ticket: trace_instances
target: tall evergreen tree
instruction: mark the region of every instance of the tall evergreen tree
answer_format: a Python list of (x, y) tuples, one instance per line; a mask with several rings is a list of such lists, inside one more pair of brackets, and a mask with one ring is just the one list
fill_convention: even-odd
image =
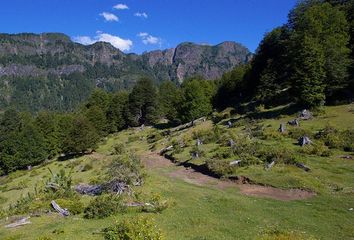
[(119, 130), (122, 130), (127, 124), (128, 101), (129, 96), (127, 92), (121, 91), (116, 93), (112, 96), (108, 109), (107, 114), (107, 118), (109, 126), (109, 131), (111, 132), (115, 132)]
[(155, 123), (158, 119), (159, 115), (158, 107), (157, 90), (154, 84), (151, 79), (147, 78), (142, 78), (144, 79), (139, 80), (134, 87), (129, 95), (129, 113), (130, 123), (134, 126), (141, 124), (151, 124)]
[(212, 84), (205, 81), (198, 79), (190, 79), (185, 81), (182, 85), (182, 101), (179, 107), (179, 113), (181, 120), (185, 122), (194, 120), (200, 117), (208, 115), (212, 110), (212, 106), (211, 102), (213, 97), (214, 90)]
[(159, 97), (158, 97), (161, 115), (165, 117), (169, 120), (171, 121), (175, 121), (177, 119), (178, 115), (178, 110), (177, 108), (180, 101), (181, 95), (180, 90), (176, 85), (176, 84), (170, 81), (165, 81), (160, 84), (159, 89)]

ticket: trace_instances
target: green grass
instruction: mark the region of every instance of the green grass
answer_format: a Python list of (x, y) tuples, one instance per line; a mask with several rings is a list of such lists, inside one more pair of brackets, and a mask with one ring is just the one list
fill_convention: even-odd
[[(311, 173), (292, 166), (277, 163), (270, 171), (265, 171), (263, 165), (250, 166), (236, 169), (236, 174), (246, 176), (257, 182), (283, 188), (303, 188), (317, 192), (317, 196), (306, 200), (285, 202), (266, 198), (250, 197), (241, 194), (237, 188), (220, 189), (215, 186), (197, 186), (179, 179), (169, 177), (169, 173), (175, 170), (175, 166), (152, 169), (145, 169), (147, 177), (143, 186), (134, 188), (136, 191), (146, 193), (158, 193), (176, 203), (158, 215), (130, 211), (126, 214), (100, 219), (86, 220), (81, 215), (62, 218), (55, 214), (48, 214), (31, 218), (32, 224), (15, 229), (6, 229), (0, 226), (0, 239), (36, 239), (40, 236), (47, 236), (53, 239), (103, 239), (100, 230), (120, 219), (141, 214), (153, 217), (168, 239), (193, 239), (197, 240), (216, 239), (259, 239), (266, 230), (279, 230), (287, 232), (295, 232), (306, 239), (312, 237), (319, 239), (354, 239), (353, 211), (348, 210), (354, 207), (354, 160), (341, 159), (338, 155), (349, 154), (335, 149), (331, 157), (322, 157), (297, 153), (299, 146), (294, 145), (296, 140), (286, 137), (278, 139), (259, 140), (266, 145), (281, 146), (294, 150), (305, 164), (312, 168)], [(149, 145), (146, 140), (149, 134), (157, 130), (146, 128), (143, 132), (132, 128), (109, 137), (98, 147), (96, 157), (88, 156), (61, 162), (52, 162), (44, 166), (35, 167), (30, 171), (19, 171), (1, 179), (0, 206), (5, 208), (25, 194), (34, 190), (35, 186), (49, 176), (48, 167), (55, 173), (62, 168), (69, 170), (73, 167), (73, 177), (74, 183), (84, 182), (88, 183), (104, 173), (108, 164), (112, 158), (111, 153), (115, 143), (124, 143), (127, 149), (140, 154), (146, 153), (153, 144), (159, 150), (174, 140), (182, 140), (190, 146), (175, 156), (181, 161), (191, 161), (189, 151), (196, 142), (192, 138), (192, 131), (212, 128), (212, 122), (208, 121), (190, 130), (174, 133), (170, 140), (165, 138)], [(318, 131), (329, 123), (340, 129), (351, 128), (354, 122), (354, 114), (349, 110), (350, 106), (326, 107), (326, 113), (310, 121), (302, 122), (301, 127), (313, 131)], [(277, 129), (280, 123), (294, 118), (294, 116), (285, 116), (278, 119), (263, 119), (258, 121), (271, 129)], [(208, 159), (213, 155), (213, 150), (220, 145), (216, 143), (201, 145)], [(220, 125), (226, 132), (238, 136), (244, 131), (243, 126), (230, 129)], [(78, 170), (86, 164), (91, 164), (93, 169), (82, 172)], [(204, 164), (204, 159), (191, 160), (196, 164)], [(87, 203), (91, 197), (85, 196), (82, 201)], [(15, 189), (21, 182), (23, 189)], [(0, 224), (4, 225), (6, 221), (2, 219)]]

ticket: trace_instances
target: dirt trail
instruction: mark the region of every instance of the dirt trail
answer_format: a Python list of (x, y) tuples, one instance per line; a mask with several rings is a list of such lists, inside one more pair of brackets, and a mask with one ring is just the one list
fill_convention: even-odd
[(240, 192), (243, 194), (251, 196), (265, 197), (285, 201), (306, 199), (314, 196), (315, 193), (303, 190), (297, 189), (293, 189), (285, 190), (272, 187), (268, 186), (264, 186), (239, 182), (231, 181), (226, 181), (206, 175), (191, 168), (186, 168), (186, 167), (177, 165), (171, 162), (171, 161), (156, 153), (147, 153), (141, 156), (142, 161), (146, 168), (153, 169), (162, 169), (174, 166), (173, 171), (166, 175), (172, 178), (182, 179), (186, 182), (199, 186), (212, 186), (220, 189), (236, 187), (239, 188)]

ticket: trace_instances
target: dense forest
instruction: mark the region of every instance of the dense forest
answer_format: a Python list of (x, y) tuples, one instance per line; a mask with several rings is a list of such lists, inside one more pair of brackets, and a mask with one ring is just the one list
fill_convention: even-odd
[[(200, 77), (194, 77), (186, 80), (179, 86), (168, 80), (159, 84), (148, 78), (141, 78), (129, 92), (125, 91), (109, 93), (97, 87), (90, 96), (90, 87), (84, 87), (80, 94), (69, 90), (72, 84), (89, 85), (83, 75), (77, 76), (68, 76), (68, 81), (62, 84), (68, 94), (73, 94), (66, 99), (76, 98), (80, 100), (91, 97), (74, 112), (62, 113), (46, 111), (39, 112), (33, 115), (10, 108), (3, 113), (0, 120), (0, 166), (3, 174), (37, 164), (60, 155), (65, 156), (83, 154), (94, 149), (102, 137), (129, 127), (159, 124), (163, 118), (171, 124), (177, 124), (192, 121), (203, 116), (207, 116), (215, 109), (233, 107), (238, 111), (252, 111), (260, 107), (273, 107), (279, 105), (290, 104), (303, 108), (318, 108), (326, 104), (333, 104), (352, 101), (354, 97), (354, 70), (353, 66), (354, 52), (354, 18), (354, 0), (325, 0), (300, 1), (289, 15), (288, 23), (273, 30), (265, 35), (250, 63), (239, 66), (230, 72), (225, 73), (222, 78), (214, 81), (205, 80)], [(35, 89), (42, 81), (30, 80), (31, 88)], [(95, 72), (89, 74), (104, 74), (105, 71)], [(19, 102), (19, 106), (27, 104)], [(52, 98), (45, 101), (50, 103)], [(64, 101), (63, 104), (72, 104)]]

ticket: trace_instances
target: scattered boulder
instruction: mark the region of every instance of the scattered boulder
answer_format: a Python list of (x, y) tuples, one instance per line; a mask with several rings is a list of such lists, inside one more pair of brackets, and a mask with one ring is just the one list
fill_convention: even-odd
[(228, 121), (227, 123), (227, 127), (230, 128), (232, 128), (233, 125), (231, 121)]
[(196, 141), (196, 146), (199, 146), (203, 144), (202, 140), (200, 140), (199, 137)]
[(300, 124), (299, 125), (299, 120), (297, 119), (293, 119), (295, 120), (288, 121), (288, 124), (292, 126), (299, 126)]
[(235, 166), (240, 164), (241, 160), (236, 160), (229, 163), (230, 166)]
[(301, 111), (299, 117), (301, 120), (309, 120), (313, 118), (313, 115), (309, 110), (305, 109)]
[(235, 146), (235, 143), (233, 139), (229, 139), (228, 142), (228, 146), (232, 147)]
[(199, 153), (197, 152), (192, 152), (191, 154), (193, 159), (199, 158)]
[(277, 130), (281, 133), (284, 133), (286, 129), (285, 128), (285, 124), (283, 123), (281, 123), (279, 129)]
[(308, 138), (310, 137), (304, 136), (302, 137), (300, 137), (298, 141), (298, 144), (302, 147), (306, 145), (308, 145), (312, 144), (312, 141)]
[(268, 170), (272, 168), (275, 164), (275, 161), (271, 161), (273, 162), (266, 164), (266, 169)]

